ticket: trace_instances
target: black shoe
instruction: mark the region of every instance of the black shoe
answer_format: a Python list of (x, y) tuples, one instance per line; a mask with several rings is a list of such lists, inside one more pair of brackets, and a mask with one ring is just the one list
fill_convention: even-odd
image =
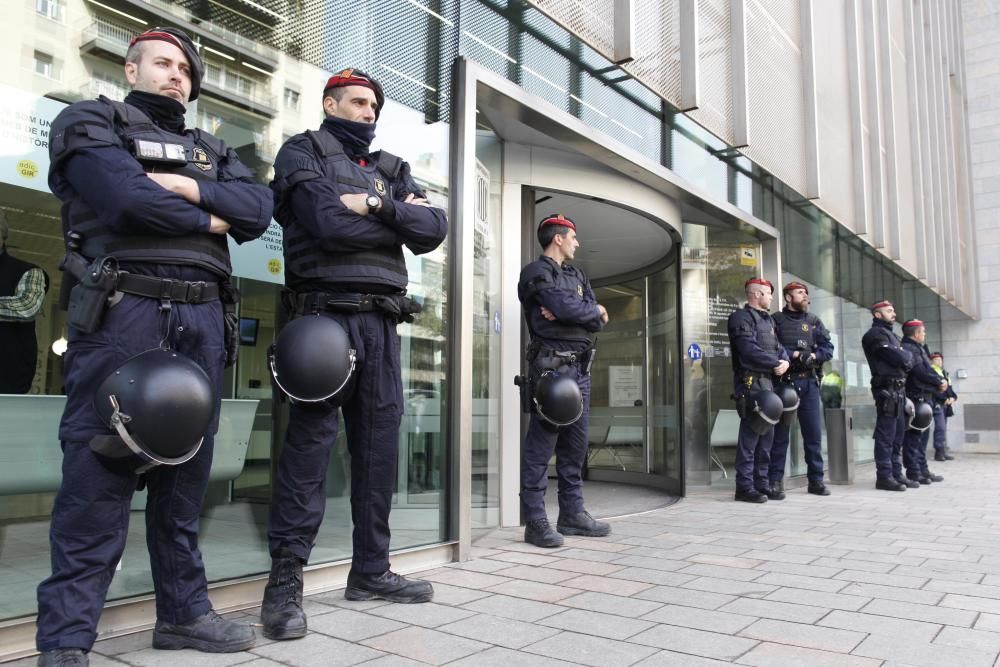
[(734, 497), (735, 500), (745, 502), (758, 504), (768, 502), (768, 496), (755, 489), (751, 488), (746, 490), (736, 489)]
[(533, 521), (529, 521), (525, 526), (524, 541), (542, 548), (552, 548), (561, 547), (564, 542), (563, 537), (555, 530), (551, 526), (547, 519), (538, 519)]
[(944, 461), (949, 461), (954, 460), (954, 456), (950, 455), (946, 450), (935, 450), (934, 460), (943, 462)]
[(876, 482), (876, 489), (892, 491), (906, 491), (907, 486), (894, 479), (878, 479)]
[(584, 511), (575, 514), (563, 515), (561, 512), (557, 521), (557, 532), (564, 535), (594, 537), (605, 537), (611, 533), (611, 527), (609, 523), (596, 521), (588, 512)]
[(786, 497), (783, 487), (783, 481), (774, 481), (776, 482), (771, 482), (769, 487), (765, 489), (759, 487), (757, 491), (767, 496), (769, 500), (777, 501), (784, 500)]
[(225, 620), (212, 609), (205, 614), (185, 624), (171, 624), (158, 621), (154, 629), (152, 645), (155, 649), (174, 650), (189, 648), (210, 653), (229, 653), (243, 651), (253, 647), (255, 643), (254, 630), (248, 625)]
[(89, 663), (89, 658), (84, 650), (77, 648), (60, 648), (40, 653), (38, 658), (37, 667), (88, 667)]
[(423, 603), (431, 601), (433, 597), (433, 588), (430, 582), (415, 580), (409, 580), (389, 570), (381, 574), (369, 574), (357, 573), (352, 569), (349, 573), (344, 598), (351, 601), (365, 601), (379, 599), (397, 603)]
[(920, 482), (916, 479), (910, 479), (905, 477), (895, 478), (898, 483), (902, 484), (908, 488), (920, 488)]
[(818, 482), (809, 482), (808, 485), (807, 492), (811, 494), (822, 496), (828, 496), (832, 494), (830, 492), (821, 480)]
[(933, 482), (940, 482), (944, 481), (943, 476), (937, 475), (933, 473), (928, 470), (924, 470), (922, 473), (922, 478), (926, 478), (929, 480), (928, 483)]
[(261, 609), (261, 619), (264, 636), (270, 639), (281, 640), (300, 638), (307, 634), (307, 620), (303, 608), (303, 561), (289, 551), (281, 550), (278, 557), (272, 558), (272, 566), (268, 582), (265, 588)]

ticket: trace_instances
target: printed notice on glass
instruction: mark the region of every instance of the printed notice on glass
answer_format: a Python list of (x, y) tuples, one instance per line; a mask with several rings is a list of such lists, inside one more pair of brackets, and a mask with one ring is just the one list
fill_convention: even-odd
[(268, 228), (261, 237), (253, 241), (239, 245), (229, 236), (229, 244), (234, 276), (280, 284), (284, 284), (283, 259), (283, 230), (277, 222), (272, 219)]
[(637, 401), (642, 399), (642, 381), (643, 377), (642, 368), (635, 366), (609, 366), (609, 407), (633, 407)]
[(0, 84), (0, 182), (29, 188), (49, 193), (47, 182), (49, 165), (48, 146), (52, 122), (66, 104), (5, 85)]

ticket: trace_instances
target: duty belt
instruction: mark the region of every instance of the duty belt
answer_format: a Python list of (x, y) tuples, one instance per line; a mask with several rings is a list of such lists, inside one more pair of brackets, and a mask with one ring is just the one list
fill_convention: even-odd
[(220, 293), (219, 284), (215, 282), (195, 281), (187, 281), (168, 278), (159, 278), (124, 272), (119, 272), (116, 288), (118, 291), (168, 302), (199, 304), (218, 300)]
[(800, 371), (792, 372), (788, 373), (788, 376), (793, 379), (800, 379), (815, 378), (815, 370), (807, 370), (805, 371)]
[(413, 315), (421, 311), (420, 304), (401, 293), (381, 295), (376, 294), (312, 292), (294, 294), (294, 305), (297, 313), (306, 313), (324, 310), (355, 313), (380, 311), (408, 322), (413, 322)]
[(905, 377), (883, 376), (874, 376), (871, 381), (871, 386), (878, 389), (885, 388), (894, 388), (898, 389), (904, 387), (906, 383)]

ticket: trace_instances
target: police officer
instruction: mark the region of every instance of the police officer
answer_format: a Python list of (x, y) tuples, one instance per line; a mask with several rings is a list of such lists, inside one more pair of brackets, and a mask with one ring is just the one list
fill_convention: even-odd
[[(824, 496), (831, 495), (823, 482), (824, 469), (821, 450), (822, 430), (820, 383), (817, 374), (822, 365), (832, 358), (834, 350), (829, 333), (819, 317), (809, 312), (810, 304), (808, 286), (799, 282), (790, 282), (783, 287), (784, 309), (773, 316), (779, 340), (789, 357), (791, 366), (782, 379), (794, 386), (800, 401), (796, 415), (801, 426), (804, 453), (807, 466), (808, 493)], [(775, 499), (784, 498), (783, 479), (791, 428), (782, 420), (775, 428), (770, 460), (770, 485)]]
[[(729, 315), (728, 324), (734, 380), (734, 396), (741, 419), (736, 454), (736, 481), (735, 500), (753, 503), (763, 503), (769, 499), (780, 500), (785, 496), (774, 491), (769, 484), (769, 457), (774, 434), (774, 427), (781, 415), (781, 402), (774, 393), (776, 378), (784, 375), (790, 367), (788, 355), (778, 338), (775, 323), (769, 313), (773, 295), (773, 285), (767, 279), (751, 278), (745, 282), (746, 305)], [(777, 400), (777, 413), (773, 415), (767, 399)]]
[[(597, 302), (589, 281), (582, 270), (570, 264), (579, 246), (576, 224), (563, 214), (555, 213), (542, 218), (537, 229), (537, 238), (543, 250), (542, 255), (522, 269), (517, 290), (531, 338), (527, 356), (530, 386), (534, 387), (546, 372), (559, 374), (574, 381), (579, 388), (579, 409), (570, 411), (580, 416), (566, 426), (558, 426), (538, 403), (532, 406), (528, 430), (522, 445), (521, 460), (521, 501), (523, 517), (526, 523), (524, 539), (535, 546), (549, 548), (562, 546), (564, 534), (598, 537), (610, 535), (611, 525), (593, 519), (584, 507), (581, 475), (587, 453), (591, 380), (590, 369), (595, 351), (594, 336), (608, 321), (607, 309)], [(559, 512), (555, 531), (548, 522), (544, 500), (547, 484), (547, 465), (554, 452), (556, 456)], [(523, 385), (522, 391), (532, 391)]]
[(894, 307), (890, 301), (883, 300), (873, 304), (870, 309), (873, 315), (872, 327), (862, 336), (862, 346), (871, 371), (871, 390), (876, 403), (876, 423), (874, 433), (874, 456), (876, 464), (876, 488), (891, 491), (905, 491), (907, 487), (900, 458), (907, 421), (904, 389), (908, 372), (913, 365), (912, 357), (891, 328), (896, 318)]
[(326, 117), (319, 129), (290, 137), (275, 159), (273, 183), (277, 220), (283, 226), (287, 306), (297, 315), (316, 313), (335, 320), (344, 328), (356, 353), (356, 368), (345, 387), (327, 401), (292, 403), (285, 441), (278, 463), (269, 524), (269, 548), (273, 563), (261, 610), (264, 635), (274, 639), (292, 639), (306, 635), (306, 618), (302, 608), (302, 565), (308, 561), (326, 508), (325, 484), (330, 453), (338, 432), (338, 408), (343, 411), (351, 460), (351, 502), (353, 525), (353, 559), (344, 596), (349, 600), (379, 599), (409, 603), (430, 601), (434, 591), (429, 583), (405, 579), (389, 569), (389, 516), (395, 484), (403, 403), (398, 322), (410, 321), (419, 308), (405, 293), (409, 281), (402, 246), (419, 255), (439, 247), (448, 231), (445, 211), (431, 206), (406, 162), (386, 151), (370, 152), (384, 98), (382, 87), (360, 69), (346, 69), (328, 79), (321, 100)]
[(933, 440), (935, 452), (934, 459), (941, 462), (954, 460), (947, 445), (947, 421), (954, 413), (953, 405), (957, 398), (957, 394), (950, 382), (950, 377), (943, 364), (943, 355), (939, 352), (935, 352), (930, 355), (932, 367), (939, 376), (949, 383), (947, 389), (943, 392), (935, 392), (934, 399), (934, 433)]
[(153, 467), (142, 476), (149, 493), (146, 510), (146, 537), (155, 592), (157, 620), (153, 635), (153, 648), (191, 648), (211, 652), (241, 651), (254, 645), (252, 628), (221, 619), (211, 608), (198, 540), (199, 514), (208, 483), (227, 350), (223, 304), (231, 271), (226, 235), (241, 243), (259, 237), (269, 224), (273, 205), (268, 188), (257, 184), (234, 152), (209, 134), (184, 128), (185, 105), (198, 97), (204, 67), (190, 38), (178, 29), (156, 28), (136, 36), (126, 52), (125, 75), (132, 89), (122, 104), (102, 98), (71, 104), (54, 120), (51, 134), (49, 187), (63, 203), (62, 218), (68, 239), (67, 267), (94, 259), (115, 292), (94, 299), (90, 272), (73, 276), (81, 282), (71, 294), (65, 372), (67, 403), (60, 426), (64, 476), (53, 507), (50, 531), (52, 574), (38, 588), (37, 648), (42, 652), (39, 665), (86, 665), (109, 584), (125, 547), (130, 501), (140, 478), (94, 453), (92, 445), (112, 433), (95, 408), (95, 390), (125, 360), (164, 345), (198, 363), (214, 391), (214, 413), (198, 454), (182, 465)]
[[(926, 331), (923, 321), (915, 319), (903, 323), (903, 348), (910, 353), (913, 363), (906, 380), (906, 396), (917, 406), (925, 404), (934, 408), (934, 395), (938, 392), (945, 392), (948, 387), (946, 381), (934, 371), (925, 345)], [(927, 429), (920, 431), (909, 427), (904, 435), (903, 458), (908, 486), (912, 488), (924, 484), (943, 481), (943, 477), (932, 473), (928, 467), (926, 456), (927, 445), (931, 430)]]

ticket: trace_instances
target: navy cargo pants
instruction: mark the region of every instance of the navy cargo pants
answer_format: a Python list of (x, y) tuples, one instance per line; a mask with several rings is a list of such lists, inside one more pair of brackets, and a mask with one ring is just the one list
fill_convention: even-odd
[(876, 402), (876, 420), (874, 432), (874, 454), (877, 479), (883, 480), (894, 479), (901, 479), (903, 475), (901, 456), (904, 438), (906, 429), (905, 396), (902, 390), (890, 390), (891, 398)]
[[(824, 474), (822, 451), (822, 408), (819, 385), (815, 377), (795, 379), (794, 385), (801, 401), (795, 416), (801, 428), (804, 456), (807, 467), (807, 477), (810, 482), (822, 482)], [(770, 454), (769, 477), (771, 482), (781, 482), (784, 476), (791, 428), (780, 423), (774, 427), (774, 436)]]
[(523, 519), (527, 522), (546, 518), (545, 497), (547, 486), (547, 468), (550, 458), (555, 454), (558, 485), (558, 501), (560, 514), (574, 514), (584, 511), (582, 471), (587, 456), (591, 383), (591, 375), (582, 373), (578, 365), (565, 366), (567, 373), (576, 380), (583, 398), (583, 411), (579, 419), (571, 425), (554, 429), (533, 412), (530, 417), (528, 431), (521, 448), (521, 500)]
[(735, 484), (737, 490), (746, 491), (755, 488), (762, 491), (768, 488), (769, 480), (770, 455), (774, 434), (774, 427), (769, 428), (763, 435), (759, 435), (751, 428), (752, 418), (741, 418), (735, 460), (736, 477)]
[(396, 320), (380, 312), (350, 313), (328, 313), (324, 316), (332, 317), (344, 327), (357, 354), (356, 367), (344, 389), (331, 399), (316, 403), (293, 402), (283, 449), (280, 454), (273, 493), (269, 529), (269, 547), (272, 557), (285, 548), (304, 560), (308, 559), (316, 540), (326, 507), (325, 485), (330, 454), (339, 430), (338, 407), (343, 410), (348, 448), (351, 458), (351, 503), (353, 526), (353, 569), (359, 573), (380, 574), (389, 569), (389, 517), (396, 479), (399, 444), (399, 430), (403, 409), (399, 338)]
[(934, 419), (934, 424), (933, 445), (936, 453), (942, 453), (946, 451), (947, 447), (947, 418), (945, 414), (945, 405), (935, 402), (933, 415)]
[[(164, 337), (176, 351), (189, 357), (205, 369), (219, 397), (225, 358), (222, 305), (218, 301), (194, 305), (173, 303), (169, 317), (159, 314), (159, 301), (128, 294), (106, 313), (102, 327), (92, 334), (84, 334), (71, 327), (65, 361), (66, 407), (60, 427), (63, 478), (53, 506), (50, 533), (52, 575), (38, 586), (37, 649), (43, 651), (67, 646), (90, 650), (96, 638), (96, 629), (109, 586), (125, 547), (131, 499), (139, 478), (132, 472), (114, 471), (104, 466), (88, 446), (93, 435), (113, 433), (100, 419), (93, 406), (95, 391), (107, 376), (132, 356), (157, 347)], [(170, 623), (185, 623), (211, 610), (204, 567), (198, 544), (199, 515), (209, 478), (219, 406), (217, 397), (215, 414), (198, 455), (178, 466), (158, 466), (145, 473), (148, 497), (145, 515), (147, 544), (156, 599), (157, 619)]]

